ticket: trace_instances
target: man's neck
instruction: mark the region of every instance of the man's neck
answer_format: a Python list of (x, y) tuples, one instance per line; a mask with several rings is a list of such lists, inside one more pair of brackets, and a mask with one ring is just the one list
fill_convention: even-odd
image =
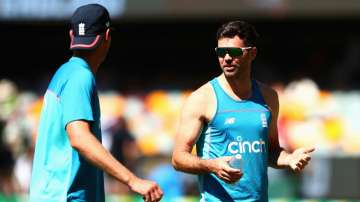
[(94, 54), (74, 54), (74, 56), (79, 57), (80, 57), (85, 60), (88, 64), (90, 69), (94, 75), (96, 74), (98, 69), (100, 65), (99, 61), (98, 60)]
[(223, 73), (220, 77), (220, 79), (225, 91), (232, 96), (236, 98), (241, 100), (250, 98), (252, 94), (252, 84), (250, 75), (243, 75), (235, 77), (226, 77)]
[(93, 57), (87, 57), (86, 59), (90, 67), (90, 68), (94, 75), (96, 74), (98, 69), (100, 65), (98, 59)]

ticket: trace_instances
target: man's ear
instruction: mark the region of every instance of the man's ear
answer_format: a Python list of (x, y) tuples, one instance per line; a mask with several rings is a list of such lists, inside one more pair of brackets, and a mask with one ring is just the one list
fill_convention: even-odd
[(73, 44), (73, 40), (74, 36), (73, 31), (71, 28), (69, 31), (70, 43), (70, 49), (72, 44)]
[(257, 48), (255, 47), (254, 46), (251, 50), (251, 55), (253, 60), (256, 58), (257, 54)]
[(73, 30), (71, 28), (69, 31), (69, 35), (71, 39), (74, 37)]
[(105, 40), (109, 40), (110, 34), (111, 29), (109, 27), (106, 31), (105, 36)]

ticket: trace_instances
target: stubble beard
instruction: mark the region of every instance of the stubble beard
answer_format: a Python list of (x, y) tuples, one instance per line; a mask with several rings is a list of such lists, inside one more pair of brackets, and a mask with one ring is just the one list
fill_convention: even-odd
[(239, 65), (234, 65), (233, 69), (229, 71), (230, 70), (226, 70), (226, 67), (222, 67), (223, 72), (225, 76), (225, 77), (230, 78), (234, 78), (238, 76), (241, 70), (241, 66)]

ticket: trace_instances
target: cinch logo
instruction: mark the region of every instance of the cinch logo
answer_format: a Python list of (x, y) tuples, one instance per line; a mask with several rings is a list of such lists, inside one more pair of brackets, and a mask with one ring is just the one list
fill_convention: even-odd
[(237, 141), (230, 142), (230, 143), (228, 146), (228, 151), (233, 154), (244, 153), (246, 152), (251, 153), (261, 153), (266, 151), (266, 145), (265, 141), (260, 138), (258, 141), (251, 141), (253, 142), (247, 141), (242, 141), (242, 140), (241, 136), (237, 136)]

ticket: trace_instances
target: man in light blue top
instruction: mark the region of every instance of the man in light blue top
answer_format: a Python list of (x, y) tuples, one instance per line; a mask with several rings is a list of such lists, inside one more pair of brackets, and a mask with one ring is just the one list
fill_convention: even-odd
[[(278, 97), (276, 91), (252, 78), (251, 73), (252, 62), (257, 55), (256, 41), (258, 34), (252, 25), (243, 21), (234, 21), (222, 25), (217, 32), (217, 46), (216, 51), (222, 74), (208, 82), (192, 93), (184, 104), (180, 121), (180, 125), (176, 135), (175, 147), (173, 152), (172, 161), (174, 168), (186, 172), (198, 174), (201, 197), (201, 201), (224, 201), (228, 202), (237, 201), (268, 201), (267, 187), (268, 189), (267, 166), (278, 168), (289, 168), (297, 172), (302, 170), (311, 159), (310, 154), (315, 148), (301, 148), (289, 153), (279, 146), (277, 122), (279, 107)], [(196, 143), (196, 155), (191, 154), (192, 148)]]
[(121, 182), (129, 186), (131, 190), (143, 196), (145, 201), (160, 201), (163, 192), (155, 182), (141, 179), (137, 177), (114, 158), (101, 144), (100, 109), (95, 80), (94, 76), (107, 55), (111, 42), (109, 13), (104, 7), (98, 4), (89, 4), (80, 7), (75, 11), (71, 19), (71, 28), (70, 33), (71, 43), (70, 48), (73, 52), (73, 57), (58, 69), (52, 79), (45, 94), (36, 143), (30, 190), (30, 202), (37, 202), (43, 201), (50, 202), (82, 201), (91, 202), (105, 202), (103, 170)]

